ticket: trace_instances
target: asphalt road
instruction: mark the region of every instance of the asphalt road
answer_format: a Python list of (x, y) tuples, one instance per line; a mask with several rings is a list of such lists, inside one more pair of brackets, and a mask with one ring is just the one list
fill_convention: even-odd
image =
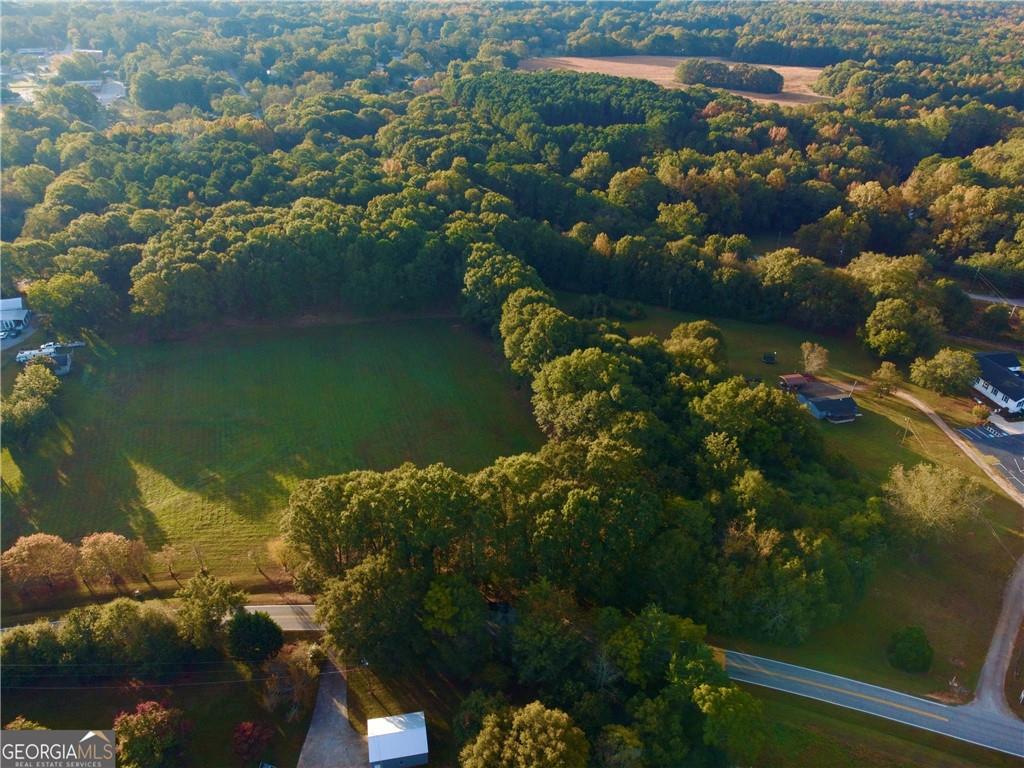
[[(949, 706), (895, 691), (814, 670), (735, 651), (725, 651), (726, 671), (736, 681), (770, 688), (863, 712), (1016, 756), (1024, 758), (1024, 722), (982, 706), (977, 702), (962, 706)], [(286, 630), (295, 631), (320, 629), (313, 618), (311, 605), (248, 605), (247, 610), (266, 612)]]
[(313, 604), (293, 604), (253, 605), (245, 605), (247, 611), (254, 612), (265, 612), (285, 631), (319, 631), (324, 628), (315, 622), (313, 616), (314, 608)]
[(1003, 297), (986, 294), (967, 293), (969, 297), (976, 300), (997, 304), (1007, 304), (1018, 307), (1024, 307), (1024, 298), (1013, 298)]
[(996, 466), (1018, 490), (1024, 491), (1024, 435), (1012, 435), (995, 425), (985, 423), (984, 425), (960, 429), (960, 433), (972, 441), (980, 451), (994, 458), (997, 462)]
[(1024, 758), (1024, 722), (1012, 717), (999, 715), (976, 705), (950, 706), (842, 677), (734, 651), (726, 651), (726, 672), (736, 681), (770, 688), (810, 698), (873, 715), (1016, 756)]

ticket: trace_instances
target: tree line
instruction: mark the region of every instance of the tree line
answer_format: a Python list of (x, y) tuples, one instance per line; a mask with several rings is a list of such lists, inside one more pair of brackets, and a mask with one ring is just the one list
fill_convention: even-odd
[(690, 59), (679, 64), (675, 71), (675, 76), (678, 81), (685, 84), (701, 84), (713, 87), (743, 90), (761, 93), (778, 93), (782, 91), (784, 81), (782, 75), (770, 68), (739, 64), (732, 65), (700, 59)]

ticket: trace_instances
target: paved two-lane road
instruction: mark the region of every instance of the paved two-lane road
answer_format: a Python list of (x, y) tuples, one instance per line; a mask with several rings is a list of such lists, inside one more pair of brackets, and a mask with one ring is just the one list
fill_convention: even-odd
[(774, 689), (818, 700), (891, 720), (1020, 757), (1024, 758), (1024, 723), (1013, 717), (1000, 715), (974, 705), (950, 706), (842, 677), (735, 651), (725, 651), (727, 672), (733, 680)]
[(253, 605), (245, 605), (246, 610), (253, 612), (261, 612), (266, 613), (285, 631), (322, 631), (324, 627), (316, 623), (313, 616), (315, 606), (311, 604), (281, 604)]
[[(735, 651), (725, 651), (725, 668), (731, 678), (739, 682), (767, 687), (863, 712), (1016, 756), (1024, 758), (1024, 723), (1014, 717), (994, 712), (975, 703), (962, 706), (950, 706), (842, 677)], [(248, 609), (266, 612), (286, 631), (314, 631), (322, 628), (313, 619), (313, 605), (249, 605)]]

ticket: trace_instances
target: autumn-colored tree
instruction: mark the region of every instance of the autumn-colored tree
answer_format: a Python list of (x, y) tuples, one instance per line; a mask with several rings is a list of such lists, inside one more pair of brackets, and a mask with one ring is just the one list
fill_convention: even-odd
[(5, 582), (20, 590), (29, 590), (45, 586), (50, 591), (74, 584), (78, 555), (74, 546), (53, 534), (37, 533), (19, 538), (0, 558), (0, 564)]
[(123, 579), (136, 576), (140, 573), (132, 542), (124, 536), (110, 532), (100, 532), (84, 537), (79, 548), (79, 573), (88, 584), (98, 584), (103, 583), (114, 584)]
[(884, 488), (889, 507), (899, 528), (913, 538), (938, 537), (948, 536), (979, 516), (988, 495), (976, 481), (949, 467), (941, 467), (922, 462), (908, 470), (901, 464), (893, 467)]
[(823, 346), (814, 342), (804, 341), (800, 347), (802, 356), (804, 372), (810, 374), (817, 374), (822, 372), (828, 367), (829, 357), (828, 350)]

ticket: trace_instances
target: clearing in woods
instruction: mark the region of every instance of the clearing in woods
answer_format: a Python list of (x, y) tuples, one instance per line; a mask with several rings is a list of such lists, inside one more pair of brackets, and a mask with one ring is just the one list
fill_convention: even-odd
[(290, 329), (221, 329), (195, 340), (97, 348), (76, 358), (76, 372), (66, 380), (57, 424), (27, 450), (14, 444), (3, 446), (4, 542), (37, 529), (71, 539), (104, 530), (143, 536), (153, 549), (171, 541), (187, 554), (195, 543), (208, 565), (225, 574), (254, 570), (246, 555), (277, 535), (279, 518), (290, 492), (301, 479), (358, 469), (386, 470), (409, 460), (420, 466), (442, 461), (463, 472), (481, 469), (499, 456), (537, 449), (542, 441), (523, 392), (516, 393), (489, 339), (449, 319), (423, 319)]
[[(634, 55), (630, 56), (589, 57), (551, 57), (526, 59), (520, 62), (519, 69), (526, 71), (557, 70), (597, 73), (623, 77), (646, 79), (667, 88), (687, 88), (675, 79), (675, 70), (679, 63), (688, 59), (696, 58), (725, 63), (737, 63), (727, 59), (712, 57), (650, 56)], [(783, 92), (776, 94), (768, 94), (728, 89), (733, 93), (755, 101), (792, 106), (816, 103), (828, 99), (812, 91), (811, 86), (822, 72), (822, 68), (810, 67), (768, 65), (756, 65), (769, 67), (784, 77)]]

